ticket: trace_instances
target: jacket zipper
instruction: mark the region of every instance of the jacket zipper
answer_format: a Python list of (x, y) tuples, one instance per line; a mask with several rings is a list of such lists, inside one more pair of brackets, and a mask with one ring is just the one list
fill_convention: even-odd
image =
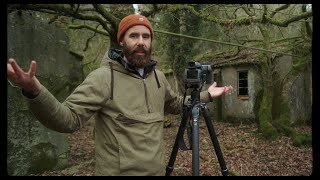
[(147, 94), (147, 88), (145, 80), (146, 81), (144, 78), (143, 80), (145, 92), (145, 98), (148, 112), (149, 114), (151, 112), (149, 106)]

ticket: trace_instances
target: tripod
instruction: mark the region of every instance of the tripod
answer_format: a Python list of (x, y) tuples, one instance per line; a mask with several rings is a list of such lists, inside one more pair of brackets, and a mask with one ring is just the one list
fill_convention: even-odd
[(191, 93), (191, 104), (185, 105), (183, 107), (183, 114), (182, 118), (175, 141), (170, 158), (168, 165), (166, 169), (166, 176), (170, 176), (174, 168), (173, 167), (179, 147), (181, 144), (181, 140), (183, 140), (183, 134), (187, 124), (188, 119), (192, 119), (192, 130), (191, 128), (192, 134), (191, 142), (192, 156), (192, 166), (193, 176), (199, 176), (199, 121), (200, 111), (202, 111), (214, 148), (215, 152), (221, 168), (221, 172), (223, 176), (228, 176), (229, 172), (226, 166), (219, 144), (213, 125), (210, 118), (208, 108), (206, 104), (200, 102), (200, 90), (195, 87)]

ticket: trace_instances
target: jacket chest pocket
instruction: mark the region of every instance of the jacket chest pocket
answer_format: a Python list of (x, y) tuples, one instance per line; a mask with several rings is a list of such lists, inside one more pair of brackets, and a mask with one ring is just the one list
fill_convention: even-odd
[(163, 168), (163, 163), (164, 157), (162, 149), (163, 147), (163, 116), (159, 113), (150, 113), (146, 114), (132, 115), (127, 115), (119, 114), (116, 118), (117, 128), (117, 132), (116, 136), (119, 146), (119, 147), (120, 174), (131, 174), (131, 172), (141, 173), (145, 173), (147, 172), (153, 174), (160, 172)]
[(137, 125), (146, 126), (150, 125), (150, 124), (162, 122), (164, 118), (161, 114), (157, 112), (157, 113), (138, 114), (136, 115), (125, 115), (121, 113), (119, 114), (118, 115), (116, 118), (117, 121), (124, 126), (127, 126), (132, 127), (137, 124)]

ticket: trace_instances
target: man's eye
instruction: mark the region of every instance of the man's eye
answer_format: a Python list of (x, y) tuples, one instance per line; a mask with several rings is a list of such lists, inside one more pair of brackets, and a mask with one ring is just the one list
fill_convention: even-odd
[(145, 39), (149, 39), (150, 37), (150, 35), (144, 35), (143, 38)]

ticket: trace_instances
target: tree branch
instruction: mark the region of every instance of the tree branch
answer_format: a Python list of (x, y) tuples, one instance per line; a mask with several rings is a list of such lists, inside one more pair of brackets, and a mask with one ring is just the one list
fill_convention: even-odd
[[(85, 48), (82, 50), (85, 51), (88, 49), (89, 45), (89, 44), (91, 40), (92, 39), (96, 36), (96, 32), (94, 30), (94, 33), (91, 37), (87, 39)], [(97, 27), (98, 29), (98, 26)]]
[(242, 8), (245, 12), (247, 14), (250, 16), (254, 16), (255, 14), (250, 11), (248, 7), (242, 6)]
[(141, 12), (140, 14), (147, 17), (152, 16), (158, 12), (162, 10), (163, 6), (160, 6), (156, 4), (152, 4), (152, 8), (150, 9), (144, 10), (146, 11), (141, 11)]
[(273, 18), (276, 13), (282, 10), (289, 8), (290, 4), (286, 4), (281, 6), (276, 9), (275, 8), (275, 12), (274, 10), (273, 12), (270, 16), (270, 18)]
[[(289, 7), (291, 5), (284, 5), (278, 8), (274, 11), (273, 12), (269, 18), (267, 15), (267, 6), (263, 4), (263, 12), (261, 17), (257, 18), (256, 16), (251, 16), (249, 15), (253, 15), (254, 14), (250, 13), (246, 7), (243, 7), (244, 11), (250, 16), (251, 17), (243, 17), (236, 19), (228, 20), (230, 19), (222, 19), (208, 13), (202, 11), (198, 12), (195, 10), (193, 6), (187, 5), (160, 5), (163, 9), (167, 9), (168, 11), (175, 12), (181, 10), (186, 10), (191, 13), (203, 19), (204, 20), (213, 22), (224, 26), (231, 27), (238, 25), (249, 25), (253, 23), (268, 23), (282, 27), (286, 27), (291, 23), (305, 18), (312, 17), (312, 12), (305, 12), (301, 14), (293, 16), (288, 19), (282, 21), (278, 21), (271, 18), (272, 17), (278, 12), (285, 9)], [(165, 6), (166, 8), (163, 7)]]
[[(306, 32), (309, 38), (310, 37), (312, 40), (312, 30), (310, 24), (307, 20), (307, 18), (305, 18), (306, 21), (305, 22)], [(306, 7), (306, 5), (302, 5), (302, 12), (307, 12)]]
[(69, 25), (68, 28), (71, 29), (88, 29), (97, 33), (107, 36), (109, 36), (109, 34), (105, 31), (97, 29), (94, 27), (87, 25)]
[[(118, 22), (120, 22), (120, 20), (112, 15), (112, 14), (106, 11), (104, 7), (100, 4), (93, 4), (93, 5), (97, 12), (101, 14), (111, 25), (114, 28), (112, 29), (117, 29)], [(105, 24), (105, 22), (102, 24), (100, 24), (104, 26), (103, 24)]]
[(53, 23), (55, 21), (59, 18), (59, 15), (54, 15), (54, 17), (50, 18), (49, 22), (47, 23), (49, 24)]
[(294, 16), (288, 19), (283, 21), (279, 21), (272, 19), (271, 18), (266, 16), (267, 23), (268, 22), (272, 24), (275, 25), (282, 27), (287, 27), (290, 23), (295, 22), (302, 19), (307, 18), (312, 16), (312, 12), (306, 12), (304, 13), (303, 13), (299, 15)]
[(295, 57), (297, 57), (301, 58), (302, 57), (292, 54), (291, 54), (280, 52), (270, 50), (259, 48), (254, 47), (246, 46), (239, 44), (232, 43), (220, 41), (208, 39), (204, 38), (196, 37), (180, 34), (164, 31), (158, 30), (154, 30), (154, 32), (160, 33), (167, 34), (175, 36), (177, 36), (192, 39), (205, 41), (228, 45), (241, 47), (246, 48), (257, 50), (261, 51), (274, 53), (279, 54), (287, 55)]
[[(73, 11), (71, 7), (67, 7), (63, 5), (57, 4), (24, 4), (22, 5), (10, 5), (10, 9), (13, 8), (13, 9), (22, 10), (30, 10), (34, 11), (51, 13), (55, 14), (59, 14), (65, 16), (73, 17), (82, 20), (88, 20), (95, 21), (101, 24), (106, 31), (109, 32), (110, 32), (110, 30), (107, 26), (106, 21), (97, 15), (93, 15), (81, 14), (78, 10), (78, 12)], [(49, 12), (52, 11), (54, 12)]]

